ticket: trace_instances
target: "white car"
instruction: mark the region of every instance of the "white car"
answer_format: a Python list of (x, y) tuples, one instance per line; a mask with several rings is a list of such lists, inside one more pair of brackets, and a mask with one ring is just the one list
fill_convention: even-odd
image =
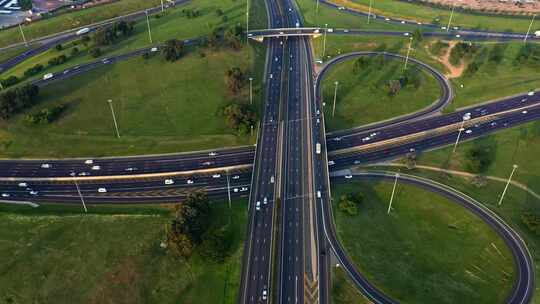
[(52, 167), (52, 165), (45, 163), (43, 164), (41, 164), (41, 168), (47, 169)]
[(98, 193), (107, 193), (107, 189), (105, 188), (98, 188)]
[(345, 10), (345, 7), (341, 6), (337, 8), (339, 9), (337, 10)]
[(407, 23), (405, 21), (401, 21), (402, 25), (403, 24)]
[(527, 110), (523, 110), (522, 113), (522, 114), (526, 114), (529, 112)]
[(17, 185), (20, 187), (27, 187), (28, 186), (26, 182), (22, 182)]
[(362, 138), (362, 142), (366, 142), (370, 140), (371, 139), (368, 135), (368, 137)]
[(528, 94), (528, 96), (532, 96), (536, 93), (534, 91), (530, 91)]
[(4, 193), (3, 192), (1, 196), (5, 198), (11, 197), (10, 196), (10, 194)]
[(215, 156), (218, 154), (215, 152), (211, 152), (210, 151), (209, 156)]
[(211, 176), (214, 178), (220, 178), (221, 176), (221, 174), (215, 174)]
[(406, 33), (405, 31), (404, 36), (409, 36), (411, 34), (407, 32)]
[(82, 176), (86, 176), (91, 175), (89, 173), (85, 172), (81, 172), (77, 175)]
[(330, 166), (335, 164), (335, 162), (331, 160), (329, 162), (328, 160), (328, 165), (330, 165)]
[(36, 195), (39, 193), (36, 191), (30, 191), (29, 193), (32, 195)]
[(473, 131), (469, 129), (464, 132), (467, 134), (471, 134)]
[(240, 191), (239, 190), (238, 188), (234, 188), (233, 191), (234, 192), (236, 193)]
[(462, 36), (460, 34), (456, 34), (455, 36), (456, 38), (460, 38)]
[(86, 159), (84, 163), (88, 165), (89, 165), (93, 164), (93, 160), (92, 159), (88, 159), (87, 161)]
[(385, 21), (390, 21), (390, 18), (385, 18)]
[(101, 169), (102, 168), (98, 165), (95, 165), (91, 167), (91, 170), (95, 170), (96, 171)]
[(265, 205), (269, 202), (268, 201), (267, 197), (264, 197), (263, 202)]
[(348, 29), (344, 29), (343, 32), (345, 33), (349, 33), (349, 30)]
[(352, 177), (352, 175), (350, 174), (348, 174), (346, 175), (345, 176), (346, 179), (351, 179)]
[(157, 52), (158, 50), (158, 48), (156, 47), (152, 47), (150, 51), (153, 52)]
[(52, 73), (48, 73), (43, 76), (43, 80), (47, 80), (53, 78), (54, 74)]
[(238, 175), (234, 175), (233, 177), (232, 175), (232, 179), (236, 180), (240, 178), (240, 176)]
[(170, 185), (174, 184), (174, 180), (172, 179), (165, 179), (164, 184), (166, 185)]
[(334, 138), (334, 141), (340, 141), (343, 139), (341, 137), (338, 137)]
[(262, 300), (267, 300), (267, 291), (265, 288), (262, 292)]
[(129, 167), (124, 170), (130, 172), (132, 171), (135, 171), (136, 169), (137, 168)]
[(189, 179), (187, 180), (187, 184), (192, 184), (195, 182), (193, 180)]
[(240, 192), (243, 192), (248, 191), (248, 188), (246, 187), (241, 187), (240, 190)]
[(260, 201), (257, 201), (256, 204), (256, 210), (259, 211), (260, 209)]
[(214, 162), (207, 161), (202, 163), (202, 164), (206, 166), (212, 165), (213, 163)]

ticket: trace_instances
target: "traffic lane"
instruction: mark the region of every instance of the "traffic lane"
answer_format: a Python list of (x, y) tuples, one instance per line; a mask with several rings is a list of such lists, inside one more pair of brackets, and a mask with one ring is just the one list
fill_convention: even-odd
[(226, 187), (232, 193), (248, 193), (250, 188), (251, 172), (244, 172), (229, 176), (221, 176), (217, 175), (193, 177), (182, 179), (148, 180), (130, 180), (113, 183), (108, 182), (86, 183), (65, 182), (63, 183), (8, 183), (0, 184), (0, 190), (1, 198), (5, 200), (16, 200), (22, 197), (37, 200), (50, 196), (68, 195), (71, 194), (78, 195), (78, 190), (84, 195), (114, 195), (120, 193), (127, 193), (131, 192), (142, 193), (156, 191), (182, 190), (191, 191), (195, 189), (203, 189), (215, 187)]
[(328, 139), (327, 143), (330, 151), (348, 148), (399, 137), (415, 133), (422, 132), (445, 126), (462, 122), (465, 114), (469, 114), (471, 119), (487, 116), (510, 110), (525, 107), (540, 105), (540, 91), (532, 91), (525, 94), (520, 95), (501, 100), (496, 102), (470, 107), (453, 113), (425, 118), (420, 120), (380, 129), (372, 129), (368, 131), (362, 131), (355, 134), (354, 130), (334, 133)]
[[(458, 135), (458, 131), (452, 132), (427, 138), (393, 147), (381, 147), (381, 150), (366, 152), (345, 153), (341, 155), (333, 156), (330, 168), (334, 170), (347, 167), (353, 165), (372, 163), (396, 158), (412, 152), (416, 153), (436, 148), (445, 145), (455, 143)], [(528, 111), (524, 114), (520, 112), (504, 116), (489, 122), (479, 124), (461, 133), (460, 142), (486, 135), (497, 131), (503, 129), (540, 119), (540, 107)]]
[(210, 152), (199, 153), (141, 157), (112, 158), (104, 159), (54, 160), (10, 160), (0, 161), (0, 177), (19, 177), (23, 178), (32, 177), (65, 177), (69, 176), (74, 172), (79, 176), (108, 176), (174, 172), (183, 171), (213, 169), (224, 167), (242, 165), (252, 163), (254, 156), (254, 151), (253, 147), (245, 147), (241, 148), (228, 150), (218, 150)]
[[(481, 219), (497, 233), (504, 241), (511, 251), (517, 274), (513, 289), (507, 298), (506, 303), (528, 303), (532, 297), (534, 286), (534, 280), (533, 275), (534, 271), (532, 258), (526, 245), (522, 238), (500, 217), (488, 208), (470, 197), (450, 187), (427, 179), (405, 174), (401, 174), (399, 178), (399, 182), (413, 185), (428, 191), (442, 195), (463, 207)], [(395, 174), (383, 172), (366, 172), (353, 175), (353, 179), (358, 180), (384, 180), (391, 181), (395, 179)], [(333, 181), (343, 182), (343, 179), (336, 179)]]

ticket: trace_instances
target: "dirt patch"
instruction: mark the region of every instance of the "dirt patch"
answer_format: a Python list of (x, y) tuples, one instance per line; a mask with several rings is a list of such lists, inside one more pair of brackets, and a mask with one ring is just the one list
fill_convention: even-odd
[(101, 282), (96, 288), (88, 303), (92, 304), (117, 303), (137, 303), (137, 300), (139, 292), (137, 287), (137, 283), (140, 276), (137, 271), (137, 260), (133, 257), (128, 257), (113, 269), (105, 274), (103, 279)]
[[(526, 14), (534, 13), (540, 12), (540, 1), (510, 0), (512, 1), (490, 0), (462, 0), (456, 3), (458, 7), (480, 11), (496, 13)], [(423, 2), (439, 4), (447, 6), (451, 6), (457, 1), (453, 0), (424, 0), (415, 2), (421, 3)]]
[(450, 79), (457, 78), (461, 77), (465, 69), (465, 65), (462, 61), (459, 66), (452, 65), (449, 61), (450, 53), (453, 48), (459, 41), (447, 41), (449, 46), (444, 53), (440, 56), (435, 56), (429, 52), (429, 45), (425, 47), (431, 55), (431, 57), (438, 61), (445, 66), (446, 70), (445, 76)]

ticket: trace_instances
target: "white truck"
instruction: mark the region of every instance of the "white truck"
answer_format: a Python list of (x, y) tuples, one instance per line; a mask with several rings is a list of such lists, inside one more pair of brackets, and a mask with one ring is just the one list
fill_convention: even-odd
[(321, 145), (320, 143), (316, 143), (316, 152), (317, 154), (321, 154)]
[(534, 33), (535, 37), (540, 37), (540, 30), (536, 31)]
[(76, 32), (76, 36), (77, 35), (79, 36), (87, 33), (91, 30), (88, 28), (83, 28), (79, 30)]
[(53, 73), (48, 73), (43, 76), (43, 80), (47, 80), (52, 78), (54, 75)]

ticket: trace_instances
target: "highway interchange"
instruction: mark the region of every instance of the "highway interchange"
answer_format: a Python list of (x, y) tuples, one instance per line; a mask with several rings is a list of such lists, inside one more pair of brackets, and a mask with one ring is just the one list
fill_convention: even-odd
[[(329, 303), (329, 255), (333, 254), (366, 297), (375, 303), (396, 303), (367, 281), (348, 259), (337, 239), (331, 211), (329, 170), (335, 171), (332, 181), (344, 181), (338, 170), (361, 164), (374, 163), (399, 157), (408, 153), (428, 150), (453, 143), (461, 126), (472, 131), (461, 134), (464, 141), (540, 118), (540, 93), (531, 92), (443, 115), (437, 114), (453, 97), (451, 86), (439, 72), (419, 61), (412, 60), (417, 67), (425, 69), (439, 81), (442, 94), (432, 105), (418, 112), (371, 125), (330, 133), (325, 132), (320, 85), (324, 72), (333, 65), (353, 57), (378, 55), (368, 52), (345, 54), (328, 62), (315, 79), (308, 36), (313, 34), (313, 29), (293, 28), (302, 20), (291, 1), (268, 1), (269, 31), (250, 31), (252, 38), (264, 36), (267, 48), (266, 89), (261, 126), (256, 146), (166, 155), (55, 160), (0, 160), (0, 193), (9, 195), (1, 200), (59, 203), (80, 203), (80, 193), (88, 203), (143, 203), (181, 200), (191, 189), (205, 189), (211, 197), (240, 196), (249, 197), (249, 221), (242, 274), (241, 303)], [(478, 203), (452, 189), (410, 176), (403, 181), (446, 195), (473, 212), (498, 232), (511, 249), (518, 275), (512, 294), (508, 298), (508, 303), (526, 303), (530, 300), (534, 286), (532, 261), (524, 243), (502, 220)], [(71, 69), (56, 76), (50, 82), (71, 77), (101, 65), (113, 63), (152, 50), (146, 48)], [(471, 39), (523, 39), (523, 35), (511, 33), (500, 34), (476, 32), (460, 31), (460, 33), (431, 33), (441, 37)], [(393, 178), (389, 173), (374, 173), (353, 178)], [(374, 34), (370, 32), (341, 29), (332, 32), (336, 34)], [(399, 55), (386, 53), (382, 55), (400, 60)], [(469, 112), (471, 119), (464, 123), (463, 116)], [(46, 85), (48, 81), (36, 81), (37, 85)], [(394, 35), (403, 35), (403, 32), (385, 32)], [(63, 35), (57, 39), (74, 39)], [(319, 153), (316, 148), (316, 143), (321, 144)], [(27, 53), (27, 58), (37, 53)]]

